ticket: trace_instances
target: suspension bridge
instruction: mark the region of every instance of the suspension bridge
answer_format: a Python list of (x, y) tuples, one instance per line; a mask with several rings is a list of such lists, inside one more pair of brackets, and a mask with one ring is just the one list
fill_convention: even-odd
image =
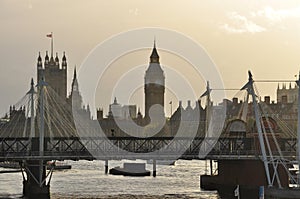
[[(243, 127), (232, 133), (235, 125), (240, 126), (239, 120), (231, 120), (232, 129), (228, 124), (228, 133), (223, 133), (224, 129), (223, 124), (212, 128), (207, 127), (207, 132), (202, 136), (191, 136), (186, 132), (187, 136), (133, 137), (106, 137), (99, 129), (99, 124), (97, 120), (93, 120), (80, 113), (74, 115), (74, 111), (81, 112), (76, 110), (64, 101), (43, 81), (39, 82), (36, 89), (32, 80), (30, 89), (22, 99), (10, 108), (9, 112), (0, 120), (0, 162), (19, 162), (23, 175), (24, 195), (30, 198), (43, 197), (49, 197), (49, 188), (53, 170), (46, 172), (46, 162), (54, 160), (102, 160), (106, 161), (114, 159), (142, 159), (165, 160), (188, 159), (216, 160), (223, 165), (224, 173), (232, 165), (231, 161), (249, 162), (256, 161), (255, 167), (263, 163), (265, 169), (269, 169), (273, 163), (277, 161), (277, 165), (273, 169), (272, 183), (267, 173), (268, 182), (262, 177), (263, 184), (270, 184), (277, 181), (280, 186), (284, 174), (279, 174), (275, 171), (280, 161), (290, 164), (296, 160), (298, 139), (294, 136), (278, 136), (270, 127), (268, 116), (258, 114), (253, 117), (259, 118), (256, 122), (258, 129), (251, 132), (250, 136), (244, 134), (247, 130)], [(211, 117), (215, 117), (219, 113), (212, 111)], [(256, 103), (256, 98), (255, 94), (252, 97)], [(260, 110), (266, 110), (261, 105)], [(187, 126), (194, 124), (187, 122)], [(264, 122), (261, 126), (258, 121)], [(208, 86), (207, 93), (211, 91)], [(80, 123), (76, 122), (79, 118)]]

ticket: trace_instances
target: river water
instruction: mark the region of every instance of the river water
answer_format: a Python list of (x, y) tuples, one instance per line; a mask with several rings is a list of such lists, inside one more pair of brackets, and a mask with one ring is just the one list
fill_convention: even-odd
[[(74, 198), (79, 198), (83, 199), (92, 198), (145, 198), (149, 199), (156, 198), (204, 198), (215, 199), (219, 198), (216, 192), (200, 191), (199, 176), (205, 173), (205, 162), (198, 160), (177, 160), (174, 166), (162, 165), (157, 165), (157, 177), (127, 177), (121, 176), (105, 175), (104, 170), (104, 161), (66, 161), (66, 163), (72, 165), (72, 169), (63, 171), (54, 171), (50, 186), (51, 199)], [(21, 173), (7, 173), (5, 174), (0, 174), (0, 198), (18, 198), (22, 197), (22, 177)], [(117, 166), (122, 166), (124, 162), (133, 162), (128, 160), (120, 161), (109, 161), (109, 168)], [(152, 164), (147, 164), (146, 168), (152, 172)], [(136, 162), (143, 162), (141, 159)]]

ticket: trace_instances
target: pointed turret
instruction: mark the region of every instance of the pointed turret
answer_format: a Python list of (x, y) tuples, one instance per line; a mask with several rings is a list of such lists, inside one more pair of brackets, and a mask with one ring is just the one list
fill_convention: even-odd
[(183, 109), (182, 102), (180, 99), (178, 108)]
[(49, 60), (48, 51), (46, 51), (45, 62), (45, 67), (49, 62)]
[(87, 117), (90, 119), (91, 113), (89, 104), (88, 103), (86, 110)]
[(32, 77), (31, 80), (31, 88), (34, 88), (34, 81)]
[(114, 103), (112, 104), (118, 104), (116, 96), (114, 99)]
[(67, 63), (66, 59), (65, 52), (63, 52), (62, 63), (62, 69), (66, 69), (67, 67)]
[(191, 105), (191, 101), (189, 100), (188, 99), (187, 104), (186, 111), (191, 111), (192, 109)]
[(77, 75), (76, 66), (74, 67), (73, 80), (76, 79), (77, 79)]
[(72, 83), (72, 89), (71, 87), (72, 91), (71, 92), (77, 91), (78, 92), (79, 91), (78, 86), (77, 75), (76, 68), (75, 66), (74, 71)]
[(39, 51), (39, 55), (37, 61), (37, 67), (38, 69), (42, 69), (42, 59)]
[(65, 51), (64, 50), (63, 55), (62, 61), (66, 61)]
[(69, 97), (69, 98), (71, 101), (72, 106), (76, 109), (80, 109), (82, 106), (82, 97), (79, 91), (79, 87), (77, 78), (76, 67), (74, 68), (73, 81), (72, 79), (71, 93)]
[(154, 39), (154, 44), (150, 58), (150, 63), (159, 63), (159, 57), (158, 53), (156, 49), (156, 42)]
[(58, 66), (59, 66), (59, 62), (58, 53), (56, 53), (55, 61), (55, 65)]
[(155, 40), (154, 42), (154, 45), (151, 56), (150, 57), (150, 63), (148, 69), (146, 70), (145, 79), (145, 84), (157, 84), (163, 86), (164, 86), (165, 82), (163, 81), (165, 80), (164, 73), (160, 65), (159, 61), (159, 57), (156, 48)]

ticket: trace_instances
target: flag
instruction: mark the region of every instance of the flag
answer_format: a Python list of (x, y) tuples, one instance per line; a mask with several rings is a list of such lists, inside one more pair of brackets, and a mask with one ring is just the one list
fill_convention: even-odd
[(52, 31), (51, 33), (49, 33), (45, 36), (51, 38), (52, 38)]
[(234, 196), (238, 197), (239, 199), (239, 185), (237, 185), (236, 189), (234, 191)]

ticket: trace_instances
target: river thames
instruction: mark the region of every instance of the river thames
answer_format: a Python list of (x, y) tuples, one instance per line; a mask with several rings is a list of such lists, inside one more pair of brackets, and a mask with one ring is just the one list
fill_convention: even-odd
[[(217, 192), (200, 191), (199, 176), (205, 173), (205, 162), (197, 160), (185, 161), (187, 160), (178, 160), (173, 166), (163, 165), (157, 165), (157, 177), (127, 177), (121, 176), (105, 175), (104, 168), (104, 161), (67, 161), (66, 163), (72, 165), (72, 169), (63, 171), (54, 171), (50, 186), (51, 199), (74, 198), (86, 199), (89, 198), (141, 198), (149, 199), (156, 198), (204, 198), (215, 199), (219, 198)], [(0, 174), (0, 198), (18, 198), (22, 197), (22, 177), (21, 173), (9, 173), (7, 174)], [(133, 162), (128, 160), (120, 161), (109, 161), (109, 168), (117, 166), (122, 166), (124, 162)], [(146, 168), (152, 172), (152, 164), (147, 164)], [(143, 162), (141, 159), (137, 162)]]

